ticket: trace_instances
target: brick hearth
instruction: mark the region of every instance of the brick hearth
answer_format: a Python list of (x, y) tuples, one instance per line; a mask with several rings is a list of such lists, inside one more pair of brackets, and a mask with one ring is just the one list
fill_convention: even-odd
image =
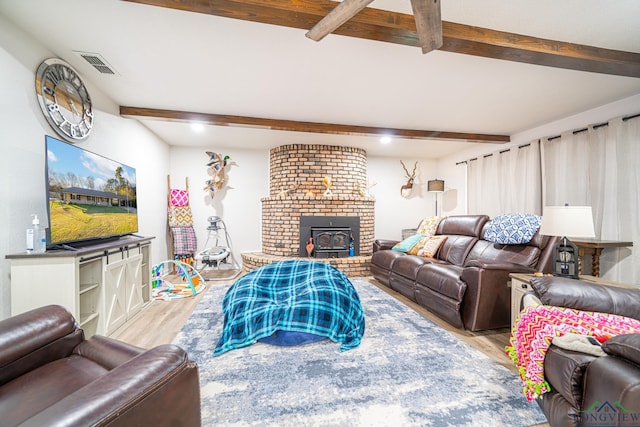
[[(345, 258), (321, 260), (331, 264), (350, 276), (358, 276), (369, 275), (369, 264), (374, 236), (374, 199), (361, 193), (361, 189), (366, 187), (366, 173), (367, 167), (366, 152), (360, 148), (320, 145), (284, 145), (270, 150), (270, 196), (261, 199), (262, 207), (262, 252), (242, 253), (243, 268), (245, 272), (278, 260), (298, 258), (300, 243), (299, 229), (301, 216), (360, 217), (359, 256)], [(323, 177), (331, 176), (333, 183), (332, 195), (327, 197), (323, 196), (324, 190)]]
[(317, 258), (307, 258), (285, 257), (270, 255), (265, 254), (261, 252), (242, 253), (243, 266), (243, 274), (251, 271), (261, 266), (269, 264), (273, 262), (291, 259), (308, 259), (328, 263), (344, 273), (350, 277), (357, 277), (370, 276), (370, 264), (371, 256), (357, 256), (345, 258)]

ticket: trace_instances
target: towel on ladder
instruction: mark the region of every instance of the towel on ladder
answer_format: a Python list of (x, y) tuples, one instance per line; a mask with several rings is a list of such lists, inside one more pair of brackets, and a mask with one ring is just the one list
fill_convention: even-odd
[(175, 254), (194, 254), (197, 249), (197, 242), (195, 232), (193, 226), (171, 226), (171, 231), (173, 239), (174, 251)]

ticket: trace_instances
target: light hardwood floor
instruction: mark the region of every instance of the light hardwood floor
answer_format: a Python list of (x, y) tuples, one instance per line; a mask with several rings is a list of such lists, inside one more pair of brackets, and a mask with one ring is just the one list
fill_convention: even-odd
[(210, 282), (206, 284), (206, 289), (195, 297), (176, 299), (168, 301), (162, 300), (154, 300), (149, 303), (130, 321), (125, 325), (114, 332), (111, 337), (140, 347), (148, 349), (158, 345), (171, 343), (205, 293), (213, 286), (220, 286), (229, 282)]

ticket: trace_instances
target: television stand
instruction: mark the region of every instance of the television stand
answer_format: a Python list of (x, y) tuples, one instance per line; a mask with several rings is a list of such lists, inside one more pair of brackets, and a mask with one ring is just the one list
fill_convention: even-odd
[(136, 237), (126, 236), (120, 239), (107, 242), (102, 241), (75, 247), (67, 245), (38, 254), (23, 253), (6, 255), (11, 263), (11, 314), (15, 315), (44, 305), (55, 304), (61, 305), (74, 315), (87, 337), (97, 334), (109, 335), (132, 318), (151, 298), (151, 241), (153, 237)]

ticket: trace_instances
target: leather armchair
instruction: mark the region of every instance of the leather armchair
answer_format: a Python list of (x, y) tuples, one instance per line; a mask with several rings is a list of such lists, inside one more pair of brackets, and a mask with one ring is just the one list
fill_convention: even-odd
[(189, 360), (183, 349), (173, 345), (162, 345), (147, 351), (106, 337), (95, 336), (87, 340), (71, 314), (61, 306), (46, 306), (0, 321), (0, 423), (4, 426), (178, 426), (200, 426), (200, 399), (198, 369), (197, 364)]
[[(551, 344), (544, 359), (544, 375), (553, 390), (538, 397), (537, 402), (552, 426), (640, 426), (640, 334), (627, 334), (611, 338), (602, 345), (607, 356), (598, 357), (561, 348)], [(530, 282), (536, 296), (542, 304), (573, 308), (579, 310), (602, 312), (620, 315), (640, 320), (640, 290), (600, 285), (578, 280), (550, 277), (535, 277)]]

